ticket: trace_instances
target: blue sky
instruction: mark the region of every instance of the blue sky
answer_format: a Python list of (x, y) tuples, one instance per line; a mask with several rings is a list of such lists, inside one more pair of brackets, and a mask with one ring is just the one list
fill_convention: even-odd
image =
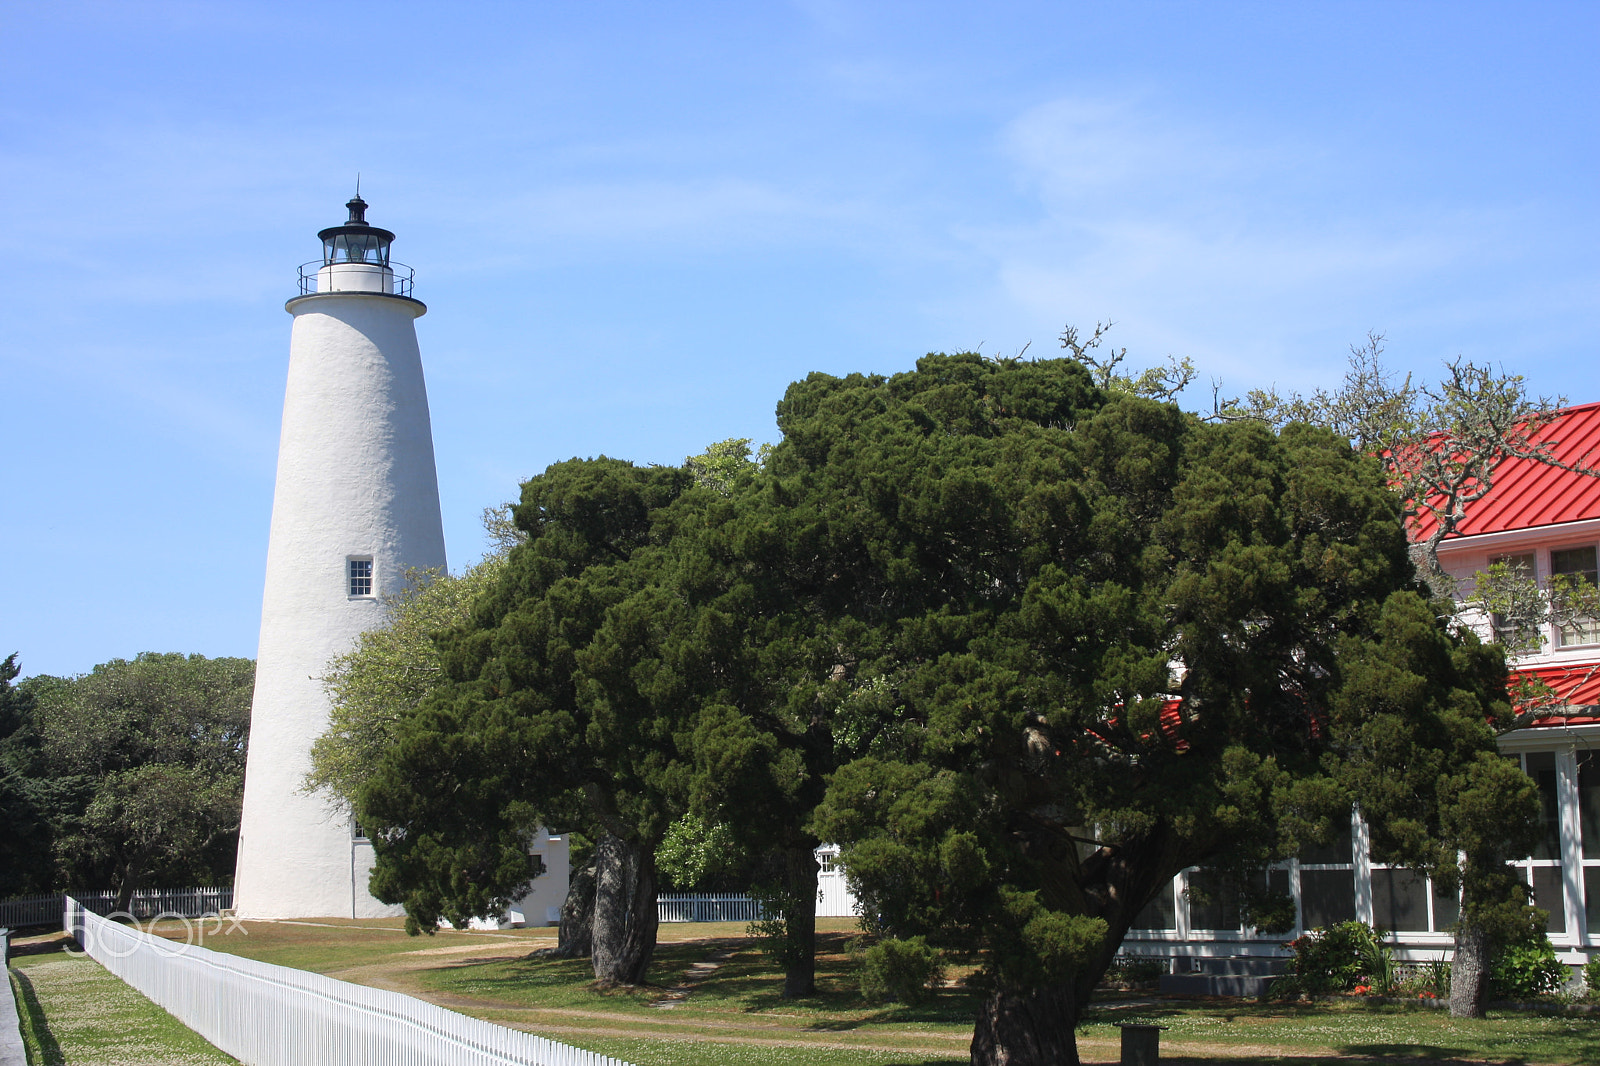
[(0, 522), (0, 655), (19, 650), (24, 673), (74, 673), (143, 650), (254, 655), (296, 265), (319, 254), (314, 232), (339, 221), (359, 170), (371, 221), (396, 231), (395, 257), (415, 267), (448, 549), (457, 568), (482, 553), (478, 514), (555, 460), (601, 454), (669, 463), (727, 436), (774, 439), (773, 408), (787, 384), (813, 370), (897, 372), (931, 349), (1055, 355), (1061, 326), (1110, 319), (1133, 364), (1186, 355), (1227, 391), (1334, 384), (1350, 344), (1379, 329), (1395, 366), (1432, 375), (1451, 356), (1505, 364), (1540, 392), (1600, 400), (1596, 107), (1600, 6), (1588, 3), (520, 3), (22, 3), (0, 2), (0, 454), (5, 460)]

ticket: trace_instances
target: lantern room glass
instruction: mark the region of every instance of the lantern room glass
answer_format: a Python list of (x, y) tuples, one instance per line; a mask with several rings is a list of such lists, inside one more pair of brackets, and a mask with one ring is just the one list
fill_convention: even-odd
[(382, 266), (389, 266), (390, 241), (379, 233), (342, 232), (327, 236), (324, 240), (324, 260), (325, 264), (348, 263), (363, 263)]

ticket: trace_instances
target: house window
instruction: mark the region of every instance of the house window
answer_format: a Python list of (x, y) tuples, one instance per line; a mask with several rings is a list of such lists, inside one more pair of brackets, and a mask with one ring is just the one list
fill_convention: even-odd
[(1429, 901), (1429, 879), (1424, 875), (1411, 870), (1390, 867), (1373, 869), (1371, 874), (1373, 899), (1374, 927), (1382, 931), (1407, 932), (1430, 932)]
[[(1597, 584), (1596, 549), (1592, 546), (1551, 551), (1551, 576), (1564, 575), (1569, 587), (1586, 585), (1592, 588)], [(1575, 617), (1570, 609), (1558, 612), (1567, 616), (1557, 626), (1558, 641), (1561, 646), (1600, 643), (1600, 619), (1579, 612)]]
[(1177, 928), (1174, 895), (1176, 880), (1164, 885), (1159, 892), (1133, 919), (1131, 928), (1142, 930), (1171, 931)]
[(373, 560), (369, 557), (349, 557), (347, 563), (348, 596), (353, 597), (373, 597)]
[(1490, 565), (1503, 564), (1511, 581), (1509, 587), (1496, 590), (1495, 598), (1503, 609), (1495, 611), (1491, 616), (1493, 639), (1515, 653), (1525, 650), (1537, 651), (1541, 644), (1538, 619), (1542, 615), (1538, 589), (1535, 584), (1535, 556), (1531, 553), (1491, 556)]
[(1257, 893), (1264, 889), (1272, 895), (1289, 895), (1291, 891), (1290, 872), (1282, 868), (1271, 868), (1251, 878), (1264, 877), (1252, 886), (1241, 886), (1234, 876), (1215, 869), (1201, 867), (1188, 870), (1185, 893), (1187, 897), (1190, 930), (1213, 930), (1223, 933), (1237, 934), (1250, 932), (1250, 927), (1244, 925), (1243, 887), (1252, 887)]
[(1298, 856), (1301, 922), (1302, 929), (1324, 928), (1356, 918), (1353, 827), (1350, 820), (1346, 819), (1337, 825), (1334, 837), (1328, 845), (1308, 845)]
[(1218, 872), (1210, 869), (1200, 868), (1190, 872), (1188, 881), (1190, 916), (1190, 927), (1196, 929), (1238, 931), (1241, 924), (1241, 913), (1238, 887)]

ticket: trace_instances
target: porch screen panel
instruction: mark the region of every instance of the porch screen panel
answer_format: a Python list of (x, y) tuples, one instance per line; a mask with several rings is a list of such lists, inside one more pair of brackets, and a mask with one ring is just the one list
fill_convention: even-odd
[(1532, 855), (1533, 859), (1548, 860), (1560, 860), (1559, 823), (1559, 800), (1555, 756), (1553, 752), (1532, 752), (1525, 755), (1525, 772), (1534, 780), (1539, 794), (1541, 835)]
[(1174, 883), (1169, 882), (1136, 916), (1132, 924), (1132, 929), (1147, 930), (1176, 930), (1175, 891)]
[(1600, 859), (1600, 756), (1593, 752), (1579, 752), (1577, 756), (1578, 770), (1579, 817), (1582, 840), (1582, 858), (1587, 859)]
[(1429, 932), (1428, 903), (1428, 878), (1413, 871), (1398, 869), (1374, 869), (1371, 873), (1375, 927), (1381, 930), (1403, 932)]
[(1444, 891), (1436, 883), (1433, 887), (1434, 932), (1448, 932), (1458, 919), (1460, 909), (1458, 889)]
[(1566, 931), (1565, 920), (1564, 892), (1561, 867), (1547, 866), (1533, 866), (1532, 871), (1532, 883), (1535, 905), (1548, 911), (1547, 933), (1562, 933)]
[(1190, 927), (1196, 929), (1233, 931), (1240, 929), (1241, 917), (1237, 887), (1212, 870), (1200, 869), (1189, 873), (1190, 894)]
[(1586, 902), (1586, 924), (1589, 934), (1600, 934), (1600, 867), (1585, 867), (1583, 871)]
[(1304, 870), (1300, 872), (1302, 926), (1307, 929), (1324, 928), (1343, 921), (1354, 920), (1356, 915), (1353, 871), (1347, 870)]

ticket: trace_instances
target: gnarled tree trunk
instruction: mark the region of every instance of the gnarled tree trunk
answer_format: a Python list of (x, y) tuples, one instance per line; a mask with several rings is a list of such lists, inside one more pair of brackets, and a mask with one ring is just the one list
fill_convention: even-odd
[(1484, 1017), (1490, 989), (1490, 972), (1493, 955), (1510, 929), (1518, 924), (1525, 911), (1528, 891), (1498, 849), (1487, 849), (1482, 852), (1469, 852), (1461, 867), (1461, 911), (1455, 934), (1455, 950), (1451, 968), (1450, 1014), (1454, 1017)]
[(596, 885), (592, 923), (591, 955), (595, 979), (603, 985), (642, 984), (656, 941), (658, 923), (654, 851), (635, 841), (625, 840), (607, 831), (597, 842), (594, 855)]
[(980, 1008), (971, 1047), (971, 1063), (975, 1066), (1076, 1066), (1079, 1062), (1075, 1039), (1075, 1030), (1078, 1007), (1073, 989), (1068, 986), (1049, 986), (1026, 992), (1001, 990), (990, 994)]
[(818, 866), (812, 845), (805, 843), (784, 848), (784, 870), (786, 883), (784, 920), (786, 937), (790, 943), (785, 966), (784, 998), (804, 998), (815, 994), (815, 939), (818, 884)]
[(1482, 924), (1463, 914), (1456, 933), (1454, 957), (1451, 966), (1449, 1011), (1452, 1017), (1485, 1017), (1491, 947), (1491, 939)]
[(596, 894), (596, 862), (592, 856), (583, 866), (571, 874), (568, 892), (562, 904), (558, 932), (558, 945), (552, 954), (562, 958), (575, 958), (589, 956), (592, 948), (592, 925)]

